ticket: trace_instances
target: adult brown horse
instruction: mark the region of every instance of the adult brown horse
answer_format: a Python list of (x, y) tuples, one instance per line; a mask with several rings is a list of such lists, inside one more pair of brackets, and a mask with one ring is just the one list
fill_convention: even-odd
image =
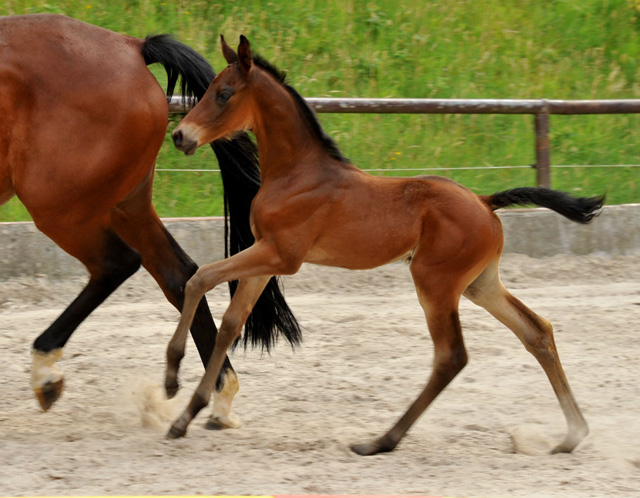
[[(161, 63), (168, 73), (168, 94), (172, 93), (180, 77), (183, 94), (201, 98), (215, 74), (205, 59), (192, 49), (166, 35), (150, 36), (143, 41), (62, 16), (31, 15), (0, 17), (0, 205), (16, 194), (28, 209), (37, 227), (67, 252), (81, 261), (91, 275), (87, 286), (54, 323), (35, 341), (32, 385), (45, 411), (60, 396), (64, 378), (55, 363), (68, 339), (83, 320), (142, 264), (159, 284), (169, 301), (180, 310), (184, 297), (184, 285), (198, 268), (163, 226), (152, 205), (152, 184), (156, 157), (165, 136), (168, 119), (167, 96), (146, 66), (152, 63)], [(259, 187), (259, 172), (255, 146), (246, 134), (212, 144), (222, 172), (231, 225), (231, 253), (253, 243), (248, 217), (250, 204)], [(250, 324), (250, 340), (269, 348), (280, 331), (293, 343), (299, 340), (299, 328), (273, 280)], [(238, 380), (227, 358), (217, 385), (219, 396), (210, 425), (214, 427), (236, 426), (237, 422), (230, 410)], [(204, 365), (212, 354), (217, 331), (204, 298), (197, 305), (191, 331)]]
[(457, 310), (461, 294), (487, 310), (512, 330), (540, 363), (553, 386), (568, 423), (568, 435), (554, 452), (571, 452), (588, 433), (588, 427), (573, 396), (558, 357), (550, 324), (512, 296), (502, 284), (498, 271), (504, 236), (495, 209), (511, 205), (532, 204), (547, 207), (576, 222), (589, 223), (602, 206), (605, 198), (575, 198), (561, 192), (538, 188), (518, 188), (483, 197), (448, 179), (430, 176), (411, 178), (384, 178), (370, 176), (349, 163), (322, 129), (310, 108), (295, 90), (285, 83), (283, 74), (259, 57), (252, 57), (248, 40), (242, 36), (237, 55), (222, 39), (222, 51), (229, 65), (217, 76), (198, 105), (180, 123), (173, 134), (175, 145), (189, 155), (198, 147), (241, 130), (252, 130), (259, 146), (262, 184), (252, 206), (252, 226), (256, 241), (251, 247), (223, 261), (202, 266), (188, 282), (181, 320), (168, 348), (167, 383), (175, 384), (179, 358), (183, 350), (187, 331), (201, 296), (218, 284), (233, 279), (240, 279), (239, 286), (223, 318), (216, 346), (203, 378), (185, 412), (172, 426), (168, 437), (183, 437), (191, 420), (208, 401), (227, 348), (237, 337), (254, 303), (271, 276), (294, 274), (304, 262), (354, 269), (367, 269), (402, 259), (410, 261), (409, 266), (435, 348), (433, 370), (425, 388), (399, 421), (383, 437), (352, 447), (361, 456), (392, 451), (411, 426), (468, 361)]

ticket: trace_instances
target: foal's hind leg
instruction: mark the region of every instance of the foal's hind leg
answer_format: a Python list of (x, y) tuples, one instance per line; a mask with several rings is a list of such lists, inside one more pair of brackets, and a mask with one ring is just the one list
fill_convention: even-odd
[(494, 260), (480, 276), (467, 288), (464, 295), (476, 304), (482, 306), (501, 322), (514, 332), (526, 348), (538, 361), (547, 375), (563, 410), (568, 426), (568, 433), (563, 442), (554, 449), (552, 453), (570, 452), (588, 435), (588, 427), (573, 395), (561, 364), (553, 336), (553, 328), (549, 322), (532, 311), (510, 293), (500, 281), (498, 269), (498, 260)]
[(467, 362), (467, 356), (462, 334), (458, 313), (459, 292), (448, 288), (444, 281), (439, 285), (434, 282), (425, 285), (425, 275), (412, 264), (411, 268), (419, 299), (425, 313), (429, 330), (434, 344), (434, 358), (432, 372), (426, 386), (422, 392), (396, 424), (383, 436), (368, 443), (353, 445), (352, 450), (360, 455), (373, 455), (379, 453), (392, 451), (411, 427), (431, 403), (464, 367)]

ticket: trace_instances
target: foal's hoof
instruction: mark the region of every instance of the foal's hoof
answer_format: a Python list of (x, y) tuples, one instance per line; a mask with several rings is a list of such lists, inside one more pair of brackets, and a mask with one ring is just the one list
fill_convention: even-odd
[(165, 385), (165, 391), (168, 399), (172, 399), (176, 395), (179, 390), (179, 385), (176, 381), (176, 383), (168, 383), (168, 381)]
[(571, 453), (573, 450), (573, 448), (570, 448), (562, 444), (557, 446), (549, 453), (554, 454), (567, 453)]
[(168, 440), (169, 439), (178, 439), (184, 437), (186, 434), (186, 429), (184, 429), (176, 428), (174, 424), (170, 429), (166, 436)]
[(573, 451), (582, 441), (589, 433), (589, 429), (586, 423), (585, 423), (576, 428), (569, 433), (563, 442), (554, 448), (551, 452), (551, 454), (566, 453), (572, 453)]
[(369, 443), (355, 444), (351, 446), (352, 451), (359, 455), (364, 456), (369, 456), (393, 451), (396, 445), (394, 444), (386, 444), (380, 440), (376, 440)]
[(572, 453), (578, 443), (577, 442), (569, 441), (564, 441), (564, 442), (555, 447), (551, 452), (551, 454), (568, 453)]
[(45, 412), (46, 412), (61, 395), (64, 384), (63, 379), (53, 382), (48, 382), (41, 387), (33, 389), (40, 405)]

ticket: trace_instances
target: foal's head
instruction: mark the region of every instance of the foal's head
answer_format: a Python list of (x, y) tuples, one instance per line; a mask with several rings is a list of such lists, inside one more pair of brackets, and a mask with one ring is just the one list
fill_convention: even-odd
[(197, 148), (237, 131), (251, 129), (254, 104), (250, 89), (252, 76), (253, 60), (249, 42), (246, 37), (241, 36), (237, 54), (221, 36), (222, 52), (229, 65), (217, 75), (201, 100), (197, 104), (178, 125), (172, 135), (176, 147), (189, 155), (193, 154)]

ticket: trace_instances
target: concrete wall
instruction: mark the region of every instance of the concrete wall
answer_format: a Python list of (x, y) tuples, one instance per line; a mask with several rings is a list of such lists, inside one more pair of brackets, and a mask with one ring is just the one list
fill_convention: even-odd
[(535, 257), (543, 257), (564, 254), (584, 255), (594, 253), (599, 253), (614, 256), (640, 252), (640, 204), (606, 206), (601, 215), (588, 225), (581, 225), (570, 221), (547, 209), (502, 210), (499, 214), (503, 224), (505, 236), (505, 252), (525, 254)]
[[(499, 212), (505, 231), (505, 251), (526, 254), (535, 257), (544, 257), (559, 254), (570, 254), (583, 255), (593, 253), (616, 255), (632, 254), (640, 251), (640, 204), (607, 206), (602, 214), (590, 225), (578, 225), (546, 209), (531, 209), (503, 210)], [(36, 229), (33, 223), (0, 223), (0, 280), (12, 277), (42, 274), (57, 278), (86, 274), (84, 267), (76, 260), (65, 253)], [(189, 255), (200, 265), (223, 257), (223, 222), (221, 218), (195, 218), (191, 219), (165, 219), (165, 224)]]

